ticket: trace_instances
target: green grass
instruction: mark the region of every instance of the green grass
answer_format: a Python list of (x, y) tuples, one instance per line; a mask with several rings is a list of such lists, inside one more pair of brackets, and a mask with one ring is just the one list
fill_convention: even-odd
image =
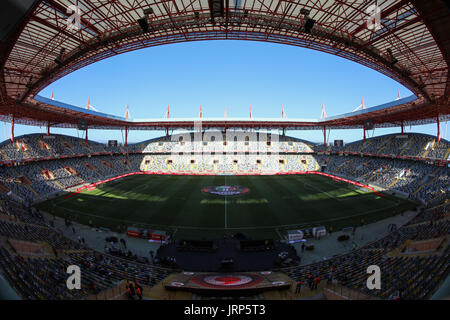
[[(315, 175), (261, 176), (164, 176), (138, 175), (101, 185), (95, 190), (83, 192), (66, 199), (62, 196), (39, 204), (38, 208), (54, 215), (66, 216), (80, 223), (106, 227), (118, 231), (130, 225), (145, 227), (149, 229), (166, 230), (175, 232), (175, 238), (206, 238), (241, 232), (255, 238), (279, 238), (287, 230), (322, 225), (338, 230), (344, 227), (377, 221), (415, 207), (413, 203), (385, 194), (381, 197), (371, 192), (362, 191), (346, 183), (334, 181), (327, 177)], [(244, 195), (228, 197), (206, 194), (201, 191), (204, 186), (237, 185), (250, 188), (250, 192)]]

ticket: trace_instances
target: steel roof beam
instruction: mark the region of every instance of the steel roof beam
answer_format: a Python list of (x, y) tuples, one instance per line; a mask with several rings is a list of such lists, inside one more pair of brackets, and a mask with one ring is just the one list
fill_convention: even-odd
[[(45, 4), (46, 3), (62, 14), (66, 16), (67, 16), (67, 8), (66, 8), (53, 0), (44, 0)], [(94, 26), (88, 21), (86, 20), (82, 17), (80, 17), (80, 21), (82, 25), (86, 28), (91, 30), (91, 31), (95, 32), (97, 36), (102, 34), (102, 32)]]
[(68, 37), (79, 43), (81, 43), (85, 45), (88, 45), (85, 41), (81, 39), (76, 37), (72, 34), (63, 29), (62, 29), (47, 21), (43, 19), (36, 16), (33, 16), (31, 20), (35, 21), (56, 31), (59, 33), (63, 34)]
[[(385, 19), (387, 17), (392, 13), (400, 9), (406, 4), (410, 2), (409, 0), (403, 0), (395, 4), (389, 8), (385, 10), (380, 13), (380, 17), (381, 19)], [(360, 25), (353, 31), (351, 35), (354, 36), (365, 29), (367, 25), (365, 21), (364, 23)]]

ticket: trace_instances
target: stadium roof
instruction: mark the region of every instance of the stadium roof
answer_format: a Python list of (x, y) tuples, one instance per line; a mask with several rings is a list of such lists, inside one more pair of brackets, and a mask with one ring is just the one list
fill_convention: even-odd
[(447, 38), (450, 27), (449, 9), (442, 0), (430, 1), (378, 0), (380, 29), (374, 29), (374, 13), (371, 1), (271, 0), (126, 0), (119, 1), (85, 0), (28, 0), (29, 6), (16, 20), (3, 22), (12, 26), (7, 34), (1, 34), (0, 60), (2, 65), (0, 81), (0, 119), (4, 121), (15, 119), (16, 123), (65, 127), (77, 127), (82, 121), (91, 128), (117, 128), (144, 129), (190, 127), (194, 120), (126, 119), (79, 108), (37, 96), (38, 92), (56, 80), (87, 65), (121, 53), (148, 47), (179, 42), (222, 39), (261, 41), (286, 44), (317, 50), (345, 58), (371, 68), (396, 80), (415, 93), (412, 97), (349, 114), (317, 120), (237, 119), (201, 119), (208, 126), (273, 127), (297, 129), (338, 128), (363, 127), (368, 120), (378, 127), (397, 126), (401, 123), (413, 125), (435, 122), (440, 115), (442, 120), (448, 120), (450, 84), (448, 69), (450, 58), (450, 43)]

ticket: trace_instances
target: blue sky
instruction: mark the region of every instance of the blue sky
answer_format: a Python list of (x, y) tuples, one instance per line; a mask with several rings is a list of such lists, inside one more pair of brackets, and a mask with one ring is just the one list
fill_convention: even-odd
[[(167, 45), (140, 50), (116, 56), (93, 64), (62, 78), (43, 90), (40, 94), (49, 98), (53, 90), (55, 99), (85, 108), (89, 97), (91, 105), (101, 112), (124, 116), (127, 102), (130, 107), (130, 113), (133, 118), (159, 118), (164, 116), (169, 104), (171, 118), (197, 117), (201, 104), (204, 117), (223, 117), (226, 104), (228, 117), (248, 117), (250, 104), (253, 116), (262, 118), (281, 117), (281, 108), (283, 104), (288, 118), (320, 118), (322, 102), (328, 116), (351, 112), (364, 100), (366, 108), (394, 100), (399, 89), (402, 97), (412, 95), (410, 91), (391, 79), (359, 64), (321, 52), (285, 45), (245, 41), (201, 41), (195, 42)], [(98, 141), (116, 139), (122, 142), (123, 136), (119, 130), (89, 130), (89, 138)], [(362, 139), (362, 130), (332, 130), (328, 140), (342, 139), (346, 142)], [(287, 134), (316, 142), (324, 140), (322, 131), (288, 131)], [(130, 131), (129, 142), (136, 142), (164, 134), (163, 132), (145, 131)], [(407, 132), (420, 132), (436, 135), (436, 125), (405, 128)], [(16, 136), (34, 132), (45, 132), (45, 128), (16, 126)], [(85, 133), (75, 130), (55, 129), (51, 132), (80, 136)], [(373, 132), (368, 132), (369, 136), (401, 131), (396, 129), (377, 129)], [(10, 127), (4, 124), (3, 138), (8, 139)], [(443, 134), (446, 125), (442, 124)]]

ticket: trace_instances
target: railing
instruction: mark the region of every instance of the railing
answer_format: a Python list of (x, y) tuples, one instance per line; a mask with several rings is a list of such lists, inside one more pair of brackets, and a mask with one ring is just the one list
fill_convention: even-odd
[(123, 285), (124, 284), (124, 280), (122, 280), (118, 285), (112, 288), (104, 290), (101, 292), (97, 294), (86, 297), (85, 300), (117, 300), (126, 296), (127, 291)]
[(327, 300), (380, 300), (380, 298), (363, 293), (357, 290), (348, 288), (340, 284), (330, 284), (325, 287), (324, 291), (324, 295)]

